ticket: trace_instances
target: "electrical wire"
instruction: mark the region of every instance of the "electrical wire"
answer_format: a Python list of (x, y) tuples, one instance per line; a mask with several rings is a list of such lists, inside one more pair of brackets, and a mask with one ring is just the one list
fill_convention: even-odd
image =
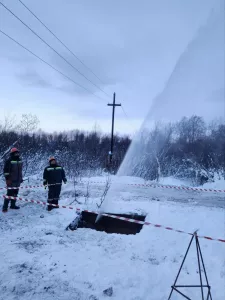
[(68, 76), (66, 75), (62, 72), (47, 62), (43, 59), (27, 48), (21, 44), (13, 38), (0, 29), (0, 33), (1, 33), (7, 37), (21, 47), (37, 58), (41, 61), (46, 64), (54, 70), (72, 82), (81, 88), (92, 94), (96, 97), (102, 100), (104, 100), (104, 99), (96, 95), (92, 92), (83, 86), (76, 82)]
[[(124, 114), (129, 122), (132, 128), (133, 126), (136, 127), (136, 124), (132, 121), (134, 120), (130, 119), (125, 110), (122, 104), (121, 103), (121, 108)], [(137, 130), (134, 130), (134, 134), (136, 131)]]
[[(105, 84), (90, 68), (80, 59), (79, 58), (72, 50), (70, 50), (68, 46), (57, 37), (55, 33), (53, 33), (53, 31), (41, 21), (39, 17), (32, 11), (31, 10), (28, 6), (25, 5), (23, 1), (19, 0), (18, 0), (37, 20), (44, 26), (46, 30), (52, 34), (61, 44), (62, 45), (74, 56), (77, 60), (91, 72), (104, 86)], [(106, 94), (111, 98), (111, 96), (109, 94), (105, 93)]]
[(42, 38), (32, 29), (25, 23), (15, 14), (1, 2), (0, 3), (9, 13), (10, 13), (26, 27), (36, 36), (46, 45), (60, 57), (69, 65), (75, 70), (88, 81), (100, 90), (105, 94), (108, 96), (110, 95), (106, 94), (104, 90), (99, 87), (94, 83), (90, 80), (75, 67), (56, 50), (51, 46)]
[(121, 103), (121, 109), (122, 109), (124, 114), (126, 117), (126, 118), (130, 120), (130, 119), (124, 109), (123, 105)]

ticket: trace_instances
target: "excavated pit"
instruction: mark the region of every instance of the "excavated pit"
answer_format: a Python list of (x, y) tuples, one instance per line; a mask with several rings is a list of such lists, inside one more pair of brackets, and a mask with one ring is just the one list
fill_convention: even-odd
[[(74, 230), (78, 228), (87, 228), (99, 231), (103, 231), (107, 233), (130, 234), (136, 234), (140, 232), (143, 226), (142, 224), (128, 222), (123, 220), (113, 218), (105, 216), (101, 216), (100, 220), (96, 223), (95, 220), (96, 222), (97, 215), (94, 213), (82, 211), (78, 224), (75, 229), (69, 228), (72, 230)], [(140, 221), (145, 221), (146, 216), (134, 214), (110, 214), (121, 217), (128, 218)]]

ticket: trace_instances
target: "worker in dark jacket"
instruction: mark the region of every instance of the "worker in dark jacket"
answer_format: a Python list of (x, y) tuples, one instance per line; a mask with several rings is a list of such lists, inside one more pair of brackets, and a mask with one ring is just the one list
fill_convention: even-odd
[[(22, 162), (20, 158), (19, 150), (16, 148), (12, 148), (10, 152), (10, 156), (8, 160), (6, 160), (4, 167), (4, 174), (6, 182), (7, 188), (16, 188), (14, 189), (7, 189), (7, 196), (17, 197), (19, 190), (20, 185), (23, 181), (22, 176)], [(7, 212), (9, 203), (11, 200), (11, 204), (10, 208), (13, 209), (18, 209), (21, 207), (16, 206), (16, 200), (12, 200), (6, 199), (5, 198), (2, 210), (3, 212)]]
[[(50, 157), (49, 162), (49, 166), (45, 168), (43, 175), (43, 183), (46, 188), (48, 185), (48, 203), (58, 205), (58, 202), (61, 190), (62, 181), (66, 184), (67, 181), (63, 167), (57, 164), (56, 160), (54, 157)], [(48, 204), (47, 210), (50, 211), (54, 208), (57, 208)]]

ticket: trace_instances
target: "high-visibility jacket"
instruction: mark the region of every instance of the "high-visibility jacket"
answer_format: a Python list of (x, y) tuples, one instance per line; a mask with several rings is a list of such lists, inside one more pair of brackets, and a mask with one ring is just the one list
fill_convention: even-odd
[(62, 167), (58, 165), (50, 165), (44, 169), (43, 178), (43, 183), (44, 185), (49, 184), (57, 184), (57, 183), (61, 184), (63, 180), (63, 182), (65, 182), (67, 181), (63, 167)]
[(4, 175), (6, 180), (9, 181), (11, 186), (19, 187), (23, 180), (22, 173), (22, 160), (18, 157), (11, 157), (7, 160), (6, 161), (4, 167)]

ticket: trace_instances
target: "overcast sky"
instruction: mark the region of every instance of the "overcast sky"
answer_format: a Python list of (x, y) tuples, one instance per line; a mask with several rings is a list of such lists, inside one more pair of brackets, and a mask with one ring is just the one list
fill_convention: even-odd
[[(200, 27), (205, 24), (212, 9), (215, 4), (215, 0), (118, 0), (111, 1), (101, 0), (23, 0), (26, 5), (102, 80), (100, 81), (56, 41), (42, 26), (21, 4), (18, 0), (0, 0), (26, 23), (82, 73), (108, 94), (112, 95), (115, 90), (117, 97), (117, 102), (122, 103), (126, 116), (120, 107), (116, 108), (116, 131), (122, 133), (132, 133), (139, 128), (150, 108), (154, 97), (162, 91), (175, 66), (177, 61)], [(102, 98), (98, 98), (67, 80), (8, 39), (0, 33), (0, 120), (10, 114), (15, 114), (19, 117), (23, 113), (29, 113), (36, 114), (40, 121), (40, 127), (47, 131), (78, 129), (90, 130), (97, 123), (104, 132), (111, 131), (111, 109), (106, 104), (112, 100), (79, 74), (45, 45), (0, 5), (0, 29), (5, 32), (93, 93)]]

